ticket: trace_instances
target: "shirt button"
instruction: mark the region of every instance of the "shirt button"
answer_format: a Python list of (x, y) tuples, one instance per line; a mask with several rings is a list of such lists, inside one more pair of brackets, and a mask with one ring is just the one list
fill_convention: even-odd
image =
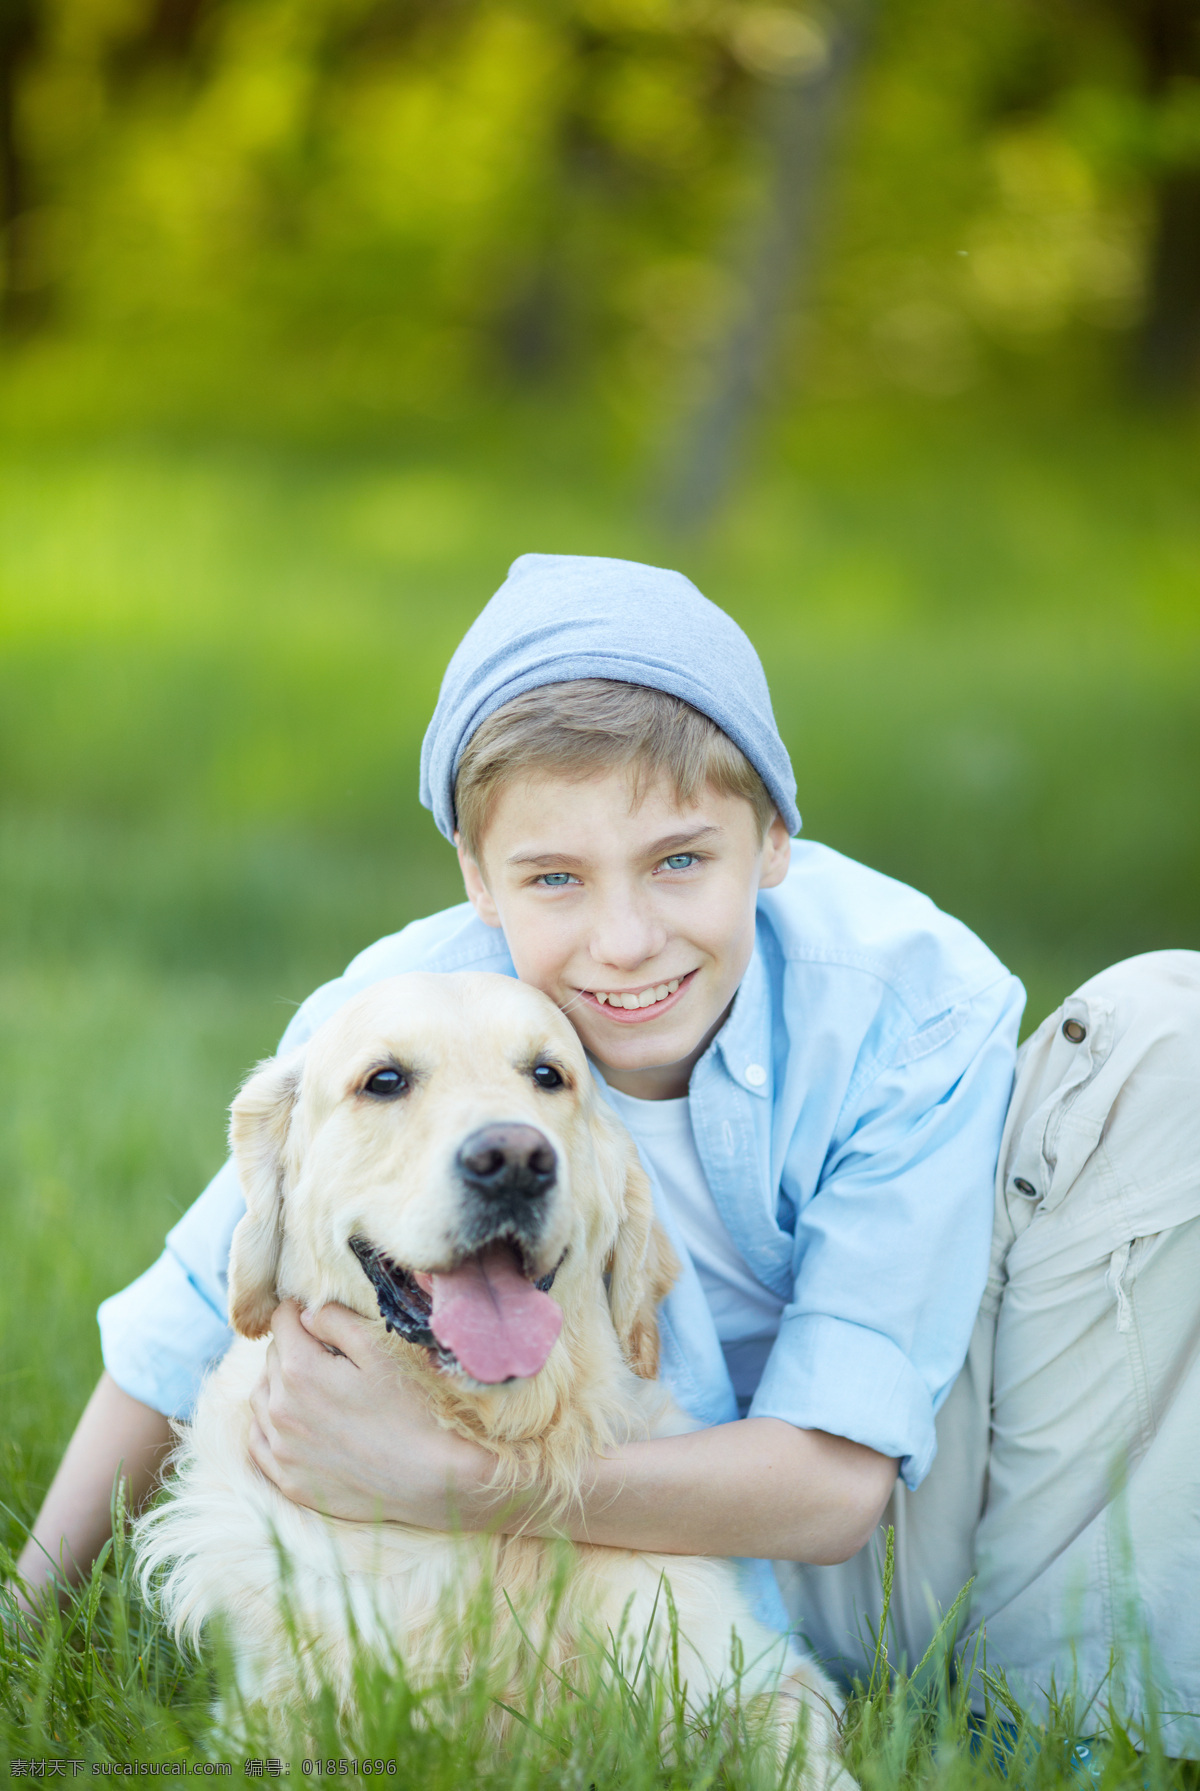
[(1082, 1043), (1087, 1036), (1085, 1026), (1075, 1019), (1067, 1019), (1062, 1026), (1062, 1032), (1069, 1042), (1076, 1044)]
[(761, 1087), (767, 1082), (767, 1070), (759, 1063), (750, 1063), (745, 1070), (745, 1079), (753, 1087)]

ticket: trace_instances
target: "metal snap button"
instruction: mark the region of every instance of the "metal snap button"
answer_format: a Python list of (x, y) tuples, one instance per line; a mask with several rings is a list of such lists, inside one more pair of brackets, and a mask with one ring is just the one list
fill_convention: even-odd
[(1073, 1044), (1081, 1044), (1087, 1036), (1087, 1029), (1083, 1024), (1074, 1019), (1068, 1019), (1063, 1023), (1062, 1030), (1063, 1036)]
[(1037, 1191), (1035, 1187), (1027, 1180), (1023, 1178), (1015, 1178), (1014, 1185), (1017, 1190), (1023, 1195), (1030, 1197), (1036, 1197)]
[(767, 1082), (767, 1071), (763, 1066), (757, 1063), (750, 1063), (745, 1070), (745, 1079), (753, 1087), (761, 1087)]

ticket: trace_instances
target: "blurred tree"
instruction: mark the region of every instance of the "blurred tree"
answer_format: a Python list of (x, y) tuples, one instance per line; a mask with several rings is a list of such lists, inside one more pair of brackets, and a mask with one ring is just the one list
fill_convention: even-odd
[(0, 318), (7, 329), (19, 328), (31, 321), (33, 307), (26, 265), (29, 241), (28, 215), (31, 205), (32, 177), (19, 117), (19, 97), (24, 74), (34, 56), (38, 41), (36, 0), (0, 0), (0, 235), (2, 262), (0, 297)]
[(848, 80), (865, 26), (865, 6), (844, 0), (840, 11), (824, 20), (776, 5), (752, 8), (740, 17), (736, 41), (746, 62), (764, 81), (763, 123), (765, 190), (745, 231), (745, 244), (736, 278), (738, 294), (724, 339), (712, 353), (701, 401), (681, 432), (674, 465), (669, 470), (664, 514), (669, 525), (691, 529), (713, 513), (729, 483), (741, 437), (764, 391), (783, 314), (796, 303), (810, 272), (833, 134), (843, 109)]
[(211, 0), (154, 0), (144, 30), (136, 41), (138, 45), (148, 56), (174, 60), (185, 60), (194, 53), (200, 24), (206, 12), (211, 9)]
[[(1194, 0), (1117, 0), (1119, 11), (1139, 54), (1144, 94), (1162, 124), (1151, 184), (1153, 222), (1148, 259), (1146, 307), (1138, 338), (1138, 366), (1144, 385), (1156, 395), (1175, 397), (1194, 389), (1200, 370), (1200, 9)], [(1176, 121), (1185, 128), (1171, 130)]]
[[(829, 394), (897, 385), (933, 398), (1020, 372), (1102, 380), (1141, 323), (1142, 365), (1165, 385), (1197, 351), (1197, 188), (1200, 148), (1195, 0), (988, 0), (881, 0), (852, 108), (842, 108), (846, 66), (832, 0), (156, 0), (0, 0), (0, 220), (10, 360), (15, 328), (94, 347), (96, 365), (119, 368), (123, 386), (229, 395), (229, 405), (332, 405), (346, 413), (424, 413), (550, 382), (573, 389), (635, 439), (658, 435), (686, 388), (708, 390), (707, 421), (690, 429), (692, 511), (716, 488), (773, 337), (784, 343), (776, 387), (798, 378), (786, 349), (801, 292), (808, 336), (802, 377)], [(811, 232), (830, 120), (847, 109), (843, 191), (818, 266)], [(771, 42), (835, 46), (808, 81), (763, 69)], [(734, 219), (760, 221), (737, 278), (724, 254)]]

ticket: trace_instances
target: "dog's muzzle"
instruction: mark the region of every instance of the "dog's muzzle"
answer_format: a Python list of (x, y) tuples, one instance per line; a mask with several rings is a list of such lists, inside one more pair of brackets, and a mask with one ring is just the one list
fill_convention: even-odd
[(542, 1133), (528, 1124), (507, 1123), (484, 1126), (468, 1136), (456, 1154), (455, 1167), (460, 1181), (470, 1193), (490, 1206), (518, 1207), (541, 1199), (557, 1181), (556, 1151)]
[(559, 1333), (562, 1313), (546, 1297), (558, 1266), (539, 1278), (534, 1274), (551, 1204), (547, 1198), (559, 1179), (555, 1148), (538, 1128), (515, 1121), (483, 1125), (463, 1140), (453, 1160), (453, 1172), (461, 1191), (452, 1256), (443, 1268), (417, 1274), (359, 1235), (347, 1242), (372, 1283), (386, 1328), (429, 1350), (444, 1369), (459, 1368), (478, 1383), (489, 1385), (539, 1372)]

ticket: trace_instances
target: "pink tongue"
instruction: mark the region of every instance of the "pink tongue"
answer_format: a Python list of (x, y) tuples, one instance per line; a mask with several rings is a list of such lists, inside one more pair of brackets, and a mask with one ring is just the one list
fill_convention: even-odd
[(535, 1288), (520, 1273), (511, 1247), (497, 1243), (452, 1272), (433, 1275), (430, 1328), (439, 1342), (454, 1353), (466, 1373), (485, 1385), (536, 1375), (545, 1364), (562, 1326), (561, 1310), (548, 1294)]

